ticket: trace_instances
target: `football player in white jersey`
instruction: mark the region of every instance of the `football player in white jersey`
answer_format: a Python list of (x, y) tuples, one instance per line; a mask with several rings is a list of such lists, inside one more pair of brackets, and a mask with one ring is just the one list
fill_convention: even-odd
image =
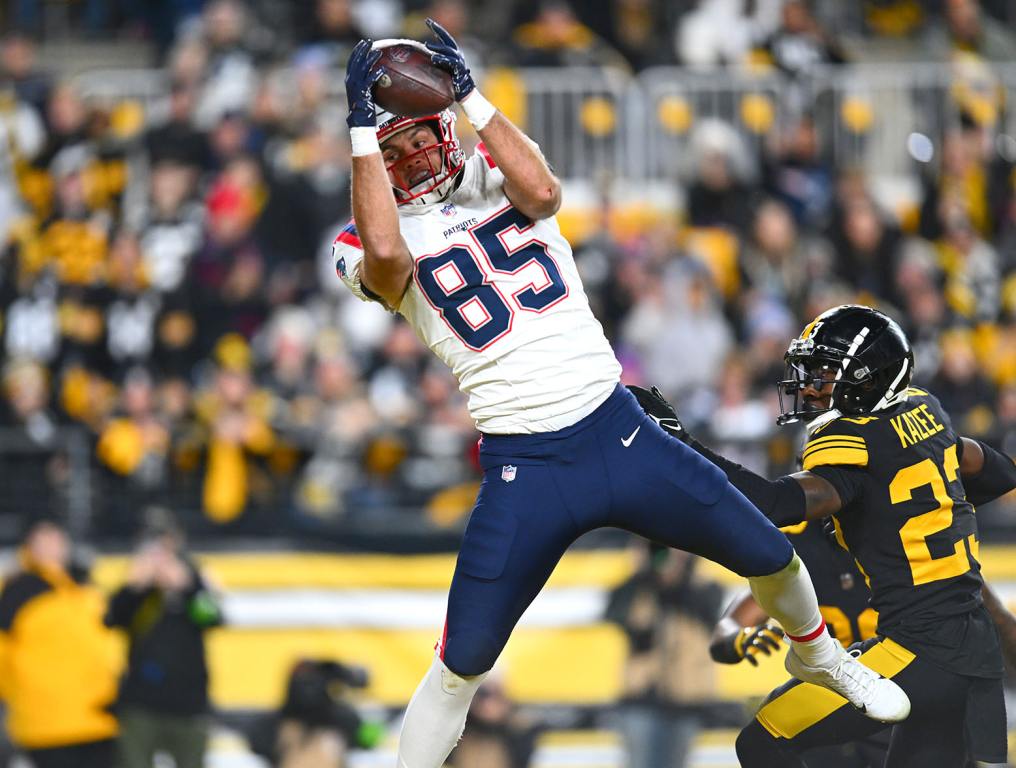
[(614, 526), (709, 558), (748, 578), (758, 603), (784, 626), (807, 679), (833, 688), (874, 719), (892, 722), (906, 717), (910, 703), (899, 688), (849, 657), (826, 631), (807, 572), (787, 540), (714, 466), (661, 428), (619, 382), (620, 367), (587, 302), (570, 249), (553, 219), (561, 203), (561, 187), (536, 145), (480, 94), (454, 41), (437, 23), (427, 21), (439, 41), (427, 44), (434, 64), (451, 72), (457, 102), (483, 140), (476, 154), (465, 160), (455, 135), (452, 111), (412, 120), (376, 110), (370, 90), (381, 76), (379, 48), (396, 41), (361, 41), (349, 59), (346, 80), (352, 150), (353, 220), (334, 241), (337, 272), (355, 294), (403, 315), (421, 338), (454, 371), (480, 433), (484, 481), (464, 535), (449, 596), (445, 627), (435, 659), (408, 706), (399, 741), (399, 768), (439, 768), (461, 735), (470, 699), (501, 652), (513, 628), (572, 541), (595, 527)]

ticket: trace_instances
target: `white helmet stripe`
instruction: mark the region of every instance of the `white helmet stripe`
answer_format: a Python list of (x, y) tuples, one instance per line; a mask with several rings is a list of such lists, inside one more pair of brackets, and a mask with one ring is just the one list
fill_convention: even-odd
[(839, 381), (844, 373), (847, 366), (861, 344), (869, 333), (869, 327), (865, 326), (854, 338), (845, 356), (842, 360), (839, 370), (836, 372), (835, 381)]
[(904, 358), (899, 372), (890, 386), (879, 401), (872, 409), (872, 411), (877, 411), (895, 403), (902, 399), (906, 393), (906, 389), (901, 392), (896, 392), (896, 388), (903, 378), (909, 367), (909, 358)]

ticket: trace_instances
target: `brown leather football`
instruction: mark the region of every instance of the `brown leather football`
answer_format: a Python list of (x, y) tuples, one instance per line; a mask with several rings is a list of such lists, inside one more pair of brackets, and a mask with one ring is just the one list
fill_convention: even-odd
[(385, 70), (373, 89), (374, 100), (378, 105), (392, 113), (408, 117), (419, 117), (437, 113), (450, 106), (454, 100), (454, 93), (450, 74), (430, 63), (430, 53), (409, 43), (397, 42), (381, 48), (382, 54), (377, 65)]

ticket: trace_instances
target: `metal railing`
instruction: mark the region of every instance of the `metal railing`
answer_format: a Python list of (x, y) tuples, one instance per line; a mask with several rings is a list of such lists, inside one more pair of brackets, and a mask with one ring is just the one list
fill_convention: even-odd
[[(62, 427), (42, 440), (30, 438), (26, 429), (0, 428), (0, 548), (14, 543), (30, 521), (53, 514), (65, 520), (75, 539), (116, 546), (129, 545), (141, 529), (147, 507), (158, 506), (172, 511), (194, 540), (207, 543), (222, 541), (286, 541), (299, 546), (398, 551), (438, 551), (456, 547), (465, 515), (455, 525), (436, 525), (420, 507), (373, 507), (361, 510), (346, 507), (310, 513), (299, 505), (300, 472), (277, 479), (270, 494), (252, 495), (242, 516), (228, 525), (215, 524), (201, 509), (201, 491), (205, 471), (198, 465), (183, 473), (167, 467), (170, 474), (161, 483), (140, 485), (110, 472), (96, 458), (94, 437), (82, 427)], [(978, 510), (980, 525), (991, 541), (1016, 539), (1016, 503), (1011, 499)], [(723, 442), (725, 453), (742, 458), (752, 456), (766, 465), (768, 439)], [(605, 529), (586, 541), (590, 545), (620, 545), (624, 541)], [(791, 466), (773, 462), (770, 456), (767, 472), (793, 471)], [(313, 451), (312, 440), (302, 448)]]
[(94, 471), (91, 445), (84, 430), (62, 427), (51, 431), (49, 426), (29, 425), (26, 429), (0, 428), (0, 541), (14, 541), (30, 520), (55, 515), (66, 521), (72, 533), (83, 537), (91, 531), (94, 508)]
[[(914, 134), (929, 138), (931, 150), (937, 151), (944, 133), (960, 125), (962, 116), (997, 128), (999, 134), (1016, 135), (1016, 114), (1008, 107), (1016, 96), (1016, 64), (992, 65), (968, 62), (959, 64), (883, 63), (818, 68), (801, 79), (771, 71), (757, 75), (724, 70), (706, 73), (674, 68), (651, 68), (636, 76), (606, 68), (520, 69), (509, 72), (519, 85), (523, 127), (539, 144), (560, 175), (567, 178), (667, 179), (687, 172), (692, 138), (706, 120), (720, 120), (734, 127), (750, 153), (758, 149), (794, 117), (807, 112), (816, 120), (833, 162), (840, 166), (858, 166), (876, 174), (911, 174), (923, 150), (914, 146)], [(150, 115), (168, 91), (169, 81), (164, 70), (100, 70), (80, 74), (76, 80), (85, 95), (106, 100), (137, 99)], [(292, 72), (274, 69), (269, 78), (284, 100), (294, 94)], [(335, 102), (343, 102), (340, 72), (329, 77)]]

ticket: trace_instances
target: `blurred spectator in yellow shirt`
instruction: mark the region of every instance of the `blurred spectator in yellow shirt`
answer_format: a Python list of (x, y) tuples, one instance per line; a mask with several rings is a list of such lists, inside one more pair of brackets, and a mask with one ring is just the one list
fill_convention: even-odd
[(14, 744), (27, 754), (34, 768), (109, 768), (113, 763), (117, 721), (110, 709), (116, 694), (116, 678), (122, 663), (120, 648), (113, 635), (102, 623), (105, 599), (72, 567), (70, 539), (62, 525), (51, 518), (30, 525), (19, 551), (19, 569), (7, 578), (0, 594), (0, 694), (7, 708), (7, 728)]

